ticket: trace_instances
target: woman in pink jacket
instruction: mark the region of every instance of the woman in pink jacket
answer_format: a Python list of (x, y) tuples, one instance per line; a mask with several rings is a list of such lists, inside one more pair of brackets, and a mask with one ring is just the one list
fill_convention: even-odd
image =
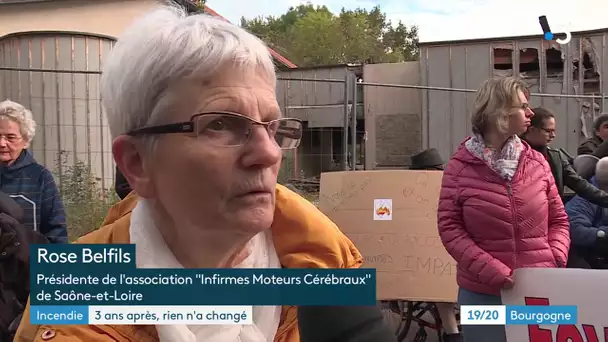
[[(540, 153), (531, 148), (517, 136), (526, 131), (533, 113), (523, 92), (527, 86), (521, 81), (511, 77), (501, 77), (486, 81), (477, 92), (474, 112), (471, 117), (473, 134), (463, 142), (449, 161), (444, 172), (438, 210), (438, 228), (443, 244), (458, 264), (457, 277), (459, 288), (458, 301), (460, 305), (501, 305), (500, 290), (514, 286), (512, 273), (516, 268), (538, 267), (565, 267), (570, 243), (568, 220), (548, 163)], [(504, 326), (470, 326), (462, 326), (464, 342), (501, 342), (506, 340)]]

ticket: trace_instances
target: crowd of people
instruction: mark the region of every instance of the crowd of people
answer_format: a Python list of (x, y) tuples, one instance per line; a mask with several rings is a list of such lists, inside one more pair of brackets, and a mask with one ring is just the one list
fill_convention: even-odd
[[(207, 15), (188, 15), (181, 8), (168, 6), (156, 10), (137, 21), (123, 33), (103, 67), (101, 93), (113, 141), (113, 153), (117, 166), (116, 191), (122, 200), (110, 210), (101, 228), (79, 239), (75, 243), (135, 243), (138, 268), (358, 268), (364, 261), (356, 247), (328, 218), (301, 196), (276, 183), (283, 151), (298, 147), (304, 126), (300, 120), (283, 117), (276, 96), (276, 70), (265, 44), (245, 30)], [(517, 286), (512, 276), (515, 269), (529, 267), (564, 268), (599, 268), (608, 250), (608, 157), (608, 114), (596, 118), (594, 136), (582, 144), (577, 153), (593, 155), (597, 162), (592, 175), (583, 177), (572, 167), (572, 157), (550, 146), (556, 134), (556, 118), (549, 108), (531, 108), (528, 85), (515, 77), (495, 77), (483, 83), (477, 93), (471, 118), (472, 131), (446, 163), (433, 148), (412, 157), (412, 169), (443, 171), (437, 218), (438, 230), (444, 246), (457, 263), (458, 305), (501, 305), (500, 290)], [(291, 306), (254, 306), (252, 326), (125, 325), (109, 326), (31, 325), (29, 318), (27, 278), (29, 243), (68, 243), (64, 207), (50, 171), (36, 162), (28, 149), (37, 128), (31, 112), (20, 104), (7, 100), (0, 103), (0, 211), (1, 281), (0, 340), (31, 341), (49, 340), (92, 341), (300, 341), (297, 310)], [(444, 341), (495, 342), (506, 341), (504, 326), (464, 326), (460, 333), (453, 303), (436, 303), (445, 329)], [(578, 195), (566, 202), (566, 187)], [(381, 328), (374, 341), (389, 330)], [(372, 314), (370, 319), (377, 323), (379, 315)]]

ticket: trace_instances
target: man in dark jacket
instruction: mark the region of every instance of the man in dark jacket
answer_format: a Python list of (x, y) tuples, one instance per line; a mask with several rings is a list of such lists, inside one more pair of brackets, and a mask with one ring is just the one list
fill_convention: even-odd
[[(578, 148), (577, 153), (578, 155), (585, 154), (593, 154), (596, 150), (603, 142), (608, 141), (608, 114), (604, 114), (597, 117), (594, 121), (594, 135), (590, 138), (583, 142)], [(599, 159), (606, 156), (598, 156)]]
[(43, 244), (48, 242), (42, 235), (30, 229), (25, 228), (20, 222), (23, 218), (23, 209), (5, 193), (0, 192), (0, 341), (12, 341), (28, 299), (30, 291), (29, 270), (29, 244)]
[(530, 146), (544, 155), (550, 166), (560, 195), (564, 200), (564, 189), (566, 185), (578, 195), (587, 200), (603, 207), (608, 207), (608, 193), (599, 189), (578, 175), (569, 162), (568, 159), (561, 150), (551, 148), (549, 145), (555, 137), (556, 129), (555, 115), (546, 108), (539, 107), (533, 109), (534, 115), (531, 119), (530, 127), (523, 137), (530, 145)]

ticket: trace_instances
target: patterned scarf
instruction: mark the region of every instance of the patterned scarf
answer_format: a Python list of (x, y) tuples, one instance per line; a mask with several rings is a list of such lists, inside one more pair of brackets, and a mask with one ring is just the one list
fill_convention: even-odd
[(480, 135), (474, 134), (465, 144), (466, 149), (476, 157), (483, 161), (493, 170), (503, 178), (509, 181), (512, 179), (517, 169), (521, 153), (524, 149), (524, 145), (518, 136), (514, 135), (507, 140), (503, 148), (499, 151), (493, 148), (487, 147), (483, 139)]

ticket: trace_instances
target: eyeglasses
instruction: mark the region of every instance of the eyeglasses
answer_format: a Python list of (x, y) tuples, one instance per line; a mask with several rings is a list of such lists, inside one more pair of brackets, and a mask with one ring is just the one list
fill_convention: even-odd
[(555, 134), (556, 130), (552, 129), (554, 130), (543, 128), (539, 128), (548, 134)]
[(126, 135), (135, 136), (160, 134), (183, 133), (194, 133), (198, 139), (209, 144), (221, 147), (237, 147), (245, 145), (251, 138), (254, 126), (259, 125), (264, 127), (268, 133), (270, 138), (274, 139), (279, 147), (286, 150), (297, 148), (301, 140), (303, 129), (303, 125), (301, 120), (292, 118), (282, 118), (266, 122), (258, 121), (244, 115), (230, 112), (216, 111), (214, 112), (206, 112), (197, 114), (191, 117), (190, 121), (147, 127), (130, 131)]
[(9, 143), (15, 143), (21, 140), (22, 138), (23, 137), (14, 134), (2, 135), (0, 133), (0, 139), (4, 139)]

